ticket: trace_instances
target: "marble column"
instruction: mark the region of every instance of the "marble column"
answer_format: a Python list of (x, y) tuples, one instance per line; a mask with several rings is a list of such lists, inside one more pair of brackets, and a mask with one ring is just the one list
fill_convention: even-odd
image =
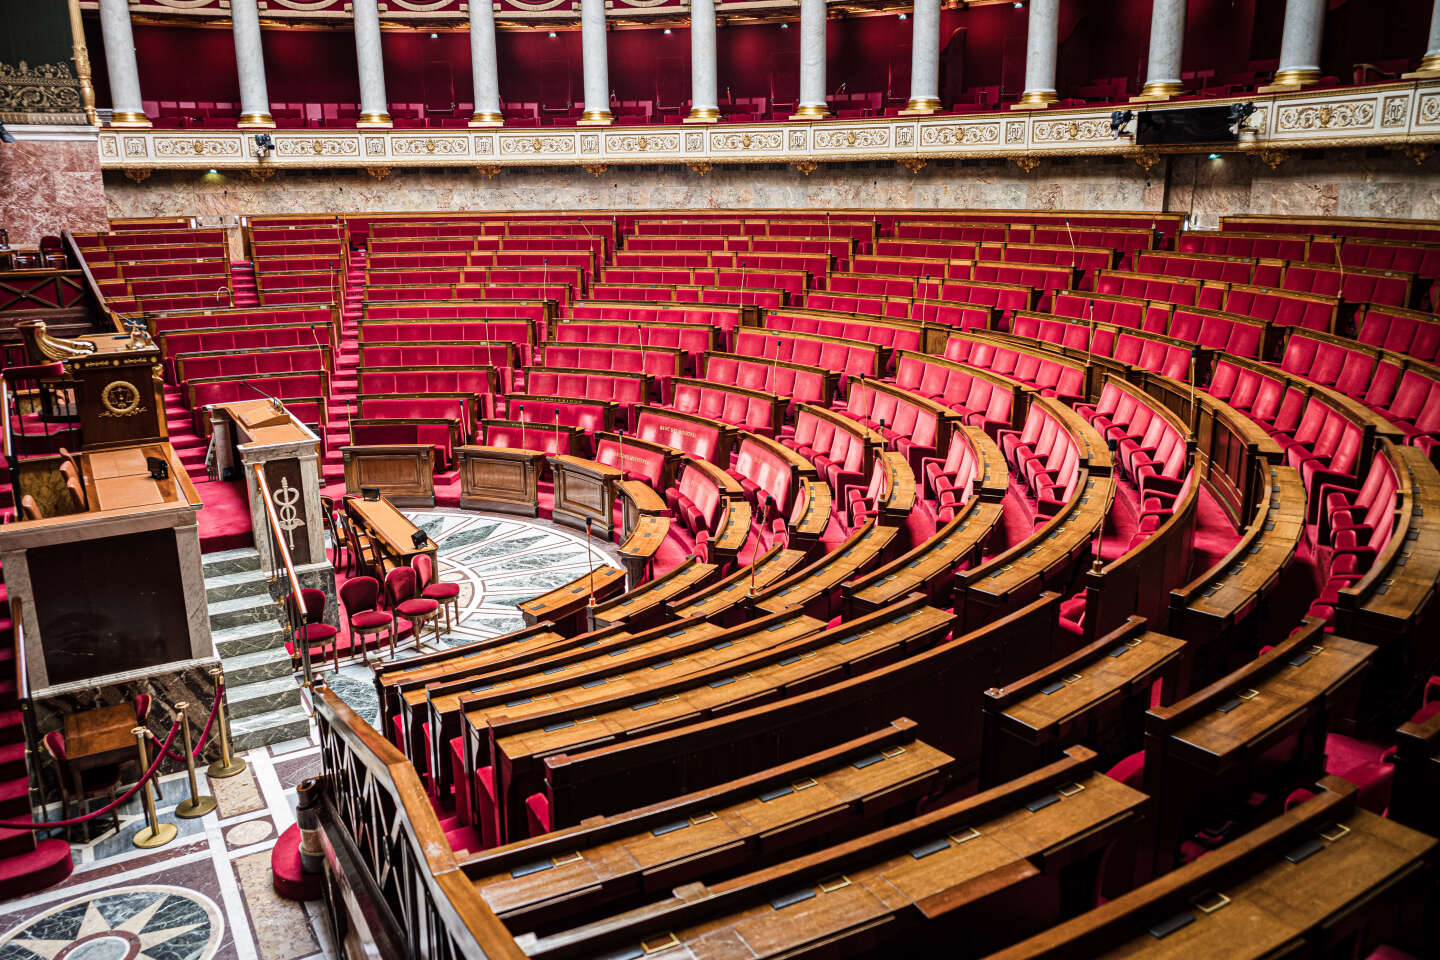
[(242, 128), (274, 128), (275, 123), (270, 113), (258, 14), (257, 0), (231, 0), (230, 4), (241, 101), (241, 114), (238, 125)]
[(579, 125), (610, 125), (614, 120), (609, 108), (608, 59), (605, 0), (583, 0), (581, 9), (584, 109)]
[(476, 127), (503, 126), (499, 88), (493, 4), (487, 0), (472, 0), (469, 7), (470, 20), (469, 25), (472, 66), (474, 107), (469, 126)]
[(1275, 92), (1300, 89), (1319, 80), (1321, 76), (1319, 61), (1325, 16), (1328, 5), (1327, 0), (1287, 0), (1278, 70), (1272, 84), (1260, 87), (1259, 92)]
[(912, 57), (910, 97), (903, 115), (929, 114), (941, 109), (939, 94), (940, 4), (940, 0), (914, 0), (912, 15)]
[(692, 91), (690, 112), (685, 119), (685, 123), (705, 123), (716, 122), (719, 118), (718, 101), (718, 83), (714, 0), (691, 0), (691, 57)]
[(1138, 100), (1166, 99), (1182, 93), (1181, 68), (1188, 0), (1153, 0), (1149, 47), (1147, 77)]
[(791, 119), (809, 120), (826, 118), (830, 115), (826, 100), (826, 0), (801, 0), (799, 101), (796, 112)]
[(1030, 0), (1028, 13), (1025, 85), (1021, 100), (1012, 107), (1018, 109), (1044, 108), (1057, 100), (1055, 81), (1057, 53), (1059, 0)]
[(128, 0), (100, 0), (100, 19), (112, 100), (112, 127), (151, 127), (151, 123), (144, 113), (138, 75), (138, 67), (134, 45)]
[(1440, 0), (1436, 0), (1432, 13), (1429, 29), (1427, 46), (1426, 51), (1417, 71), (1403, 75), (1408, 79), (1419, 79), (1440, 76)]
[(360, 110), (357, 128), (387, 128), (393, 126), (388, 110), (388, 102), (385, 85), (378, 6), (377, 0), (353, 0), (354, 34), (356, 44), (360, 91)]

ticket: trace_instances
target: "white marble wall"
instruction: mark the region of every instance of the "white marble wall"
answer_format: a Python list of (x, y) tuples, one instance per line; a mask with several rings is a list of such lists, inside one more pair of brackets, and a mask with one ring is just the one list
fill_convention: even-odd
[(1045, 161), (1028, 174), (1009, 162), (933, 162), (914, 175), (899, 165), (822, 167), (808, 177), (789, 167), (717, 167), (703, 177), (684, 167), (613, 167), (597, 178), (575, 168), (504, 171), (491, 179), (470, 169), (397, 169), (381, 181), (360, 170), (284, 172), (265, 182), (242, 175), (158, 171), (139, 185), (113, 170), (104, 174), (107, 209), (111, 217), (201, 215), (206, 217), (303, 212), (487, 210), (806, 209), (888, 208), (938, 211), (970, 208), (1194, 211), (1201, 225), (1213, 226), (1221, 213), (1264, 213), (1440, 219), (1440, 178), (1435, 175), (1436, 158), (1419, 167), (1405, 155), (1387, 151), (1373, 158), (1361, 151), (1337, 151), (1325, 154), (1297, 154), (1273, 171), (1256, 157), (1162, 159), (1147, 173), (1132, 161), (1115, 158)]

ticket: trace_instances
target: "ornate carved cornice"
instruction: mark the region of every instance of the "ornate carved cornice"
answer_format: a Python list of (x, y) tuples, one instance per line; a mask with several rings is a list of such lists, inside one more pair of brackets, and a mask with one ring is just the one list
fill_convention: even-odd
[[(1220, 151), (1252, 154), (1271, 164), (1288, 152), (1308, 148), (1383, 146), (1417, 151), (1440, 142), (1440, 79), (1353, 88), (1204, 102), (1208, 106), (1252, 99), (1256, 108), (1238, 142), (1177, 147), (1137, 146), (1110, 133), (1109, 107), (945, 116), (916, 116), (845, 121), (718, 125), (704, 127), (568, 128), (457, 130), (274, 130), (275, 148), (263, 162), (277, 169), (308, 169), (457, 166), (481, 169), (569, 165), (587, 169), (646, 163), (686, 165), (781, 163), (812, 170), (827, 163), (892, 160), (915, 170), (934, 159), (1005, 158), (1029, 168), (1049, 157), (1113, 155), (1131, 157), (1148, 169), (1164, 154)], [(128, 130), (104, 129), (98, 145), (104, 169), (215, 169), (244, 171), (261, 163), (250, 130)]]

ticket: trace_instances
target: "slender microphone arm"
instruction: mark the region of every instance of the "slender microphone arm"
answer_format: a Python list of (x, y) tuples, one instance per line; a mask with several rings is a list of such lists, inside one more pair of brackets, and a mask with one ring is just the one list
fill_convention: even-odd
[(279, 399), (256, 386), (248, 380), (241, 380), (242, 385), (257, 393), (261, 396), (269, 400), (274, 410), (278, 414), (288, 414), (283, 404)]

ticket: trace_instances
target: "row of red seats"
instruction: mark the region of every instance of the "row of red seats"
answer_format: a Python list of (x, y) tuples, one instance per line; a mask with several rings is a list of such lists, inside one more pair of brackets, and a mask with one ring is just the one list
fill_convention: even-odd
[(1056, 397), (1067, 402), (1073, 402), (1083, 398), (1085, 390), (1085, 373), (1083, 368), (1053, 358), (1043, 357), (990, 341), (952, 335), (946, 342), (944, 355), (946, 359), (971, 365), (1036, 389), (1042, 396)]

